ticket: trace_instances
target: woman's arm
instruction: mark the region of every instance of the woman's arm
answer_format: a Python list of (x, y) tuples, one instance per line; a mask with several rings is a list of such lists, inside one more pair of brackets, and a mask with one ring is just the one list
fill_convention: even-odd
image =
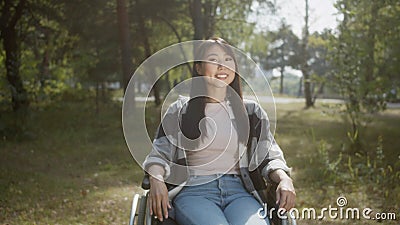
[(149, 202), (148, 200), (151, 215), (155, 215), (161, 221), (163, 221), (163, 218), (168, 218), (168, 208), (171, 208), (169, 201), (168, 195), (168, 191), (165, 183), (163, 179), (165, 172), (163, 167), (156, 164), (154, 164), (149, 167), (148, 172), (150, 175), (149, 180), (150, 178), (150, 183)]
[(178, 145), (180, 144), (177, 143), (179, 127), (179, 112), (183, 105), (182, 100), (178, 100), (171, 104), (164, 115), (162, 121), (159, 126), (152, 144), (152, 150), (147, 156), (143, 164), (143, 169), (148, 172), (150, 167), (154, 165), (160, 165), (163, 172), (162, 174), (164, 179), (168, 179), (170, 175), (170, 164), (175, 161), (176, 151)]
[[(169, 201), (168, 192), (164, 179), (168, 179), (170, 175), (170, 166), (169, 164), (175, 160), (173, 157), (176, 150), (176, 145), (171, 142), (171, 138), (177, 135), (176, 126), (177, 128), (179, 107), (177, 101), (169, 106), (157, 131), (157, 133), (152, 145), (152, 150), (143, 163), (143, 167), (148, 174), (149, 174), (150, 188), (148, 201), (151, 215), (155, 215), (161, 222), (164, 218), (168, 218), (168, 208), (171, 208)], [(170, 138), (167, 137), (170, 133)]]
[[(276, 192), (276, 198), (280, 208), (285, 208), (287, 211), (294, 207), (295, 203), (295, 199), (296, 195), (292, 180), (289, 176), (290, 172), (290, 168), (287, 166), (282, 150), (276, 142), (274, 137), (270, 130), (270, 125), (269, 120), (267, 114), (260, 105), (256, 103), (255, 105), (254, 112), (257, 117), (260, 121), (261, 126), (260, 131), (258, 135), (258, 141), (256, 150), (255, 154), (259, 156), (258, 158), (261, 158), (265, 160), (266, 164), (262, 170), (262, 174), (267, 180), (272, 181), (278, 184)], [(255, 165), (258, 166), (259, 164)]]

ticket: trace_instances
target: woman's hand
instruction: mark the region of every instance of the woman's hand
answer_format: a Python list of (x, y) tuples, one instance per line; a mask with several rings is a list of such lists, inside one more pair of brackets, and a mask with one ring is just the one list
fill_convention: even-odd
[(165, 182), (162, 179), (162, 177), (156, 177), (150, 176), (150, 190), (148, 200), (151, 215), (155, 215), (160, 221), (163, 221), (163, 218), (168, 218), (168, 209), (171, 208), (169, 201), (168, 192)]
[(279, 208), (283, 208), (287, 210), (288, 212), (293, 206), (294, 208), (296, 195), (292, 180), (283, 170), (279, 169), (276, 170), (272, 172), (271, 171), (270, 177), (274, 182), (278, 183), (278, 186), (276, 192), (276, 204), (279, 204)]
[(283, 208), (287, 211), (294, 207), (296, 195), (292, 180), (288, 177), (281, 180), (278, 185), (276, 192), (276, 200), (277, 198), (276, 204), (279, 204), (279, 208)]

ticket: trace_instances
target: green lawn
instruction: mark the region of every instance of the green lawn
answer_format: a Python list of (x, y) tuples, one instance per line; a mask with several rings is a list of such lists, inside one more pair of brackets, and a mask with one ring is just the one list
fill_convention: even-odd
[[(336, 113), (337, 109), (323, 105), (319, 105), (315, 108), (304, 110), (303, 104), (277, 105), (277, 124), (276, 139), (285, 153), (289, 165), (293, 167), (293, 176), (298, 197), (297, 204), (298, 209), (313, 207), (319, 210), (330, 205), (337, 208), (336, 199), (340, 196), (345, 196), (348, 201), (348, 207), (357, 207), (361, 209), (368, 207), (377, 212), (395, 212), (399, 218), (400, 189), (399, 182), (400, 154), (399, 150), (400, 142), (400, 109), (391, 109), (374, 117), (374, 121), (365, 129), (363, 143), (365, 150), (356, 154), (349, 153), (350, 143), (347, 132), (350, 126), (344, 122), (341, 116)], [(370, 156), (373, 169), (373, 162), (376, 158), (376, 150), (378, 143), (378, 138), (381, 134), (383, 138), (382, 143), (384, 154), (384, 158), (381, 163), (385, 165), (397, 165), (391, 175), (397, 179), (393, 183), (376, 183), (374, 178), (382, 176), (377, 173), (351, 178), (348, 167), (348, 157), (352, 157), (352, 168), (364, 166), (367, 164), (366, 159)], [(377, 222), (362, 220), (358, 221), (336, 220), (329, 223), (303, 220), (299, 224), (341, 224), (374, 224)], [(326, 167), (333, 164), (341, 157), (341, 161), (336, 165), (337, 175), (326, 171)], [(318, 151), (323, 146), (328, 157), (326, 158)], [(384, 224), (398, 224), (393, 222), (384, 221)], [(358, 158), (354, 155), (363, 155)], [(329, 163), (323, 162), (328, 159)]]
[[(13, 140), (3, 138), (0, 144), (0, 224), (128, 224), (131, 199), (134, 193), (141, 192), (139, 185), (143, 173), (133, 159), (125, 143), (121, 126), (121, 109), (119, 103), (109, 103), (100, 107), (100, 112), (96, 115), (94, 104), (90, 102), (76, 102), (59, 104), (40, 110), (33, 111), (26, 123), (27, 137)], [(343, 178), (336, 180), (332, 178), (327, 179), (319, 159), (318, 146), (323, 142), (330, 161), (337, 159), (339, 153), (348, 147), (349, 143), (346, 133), (346, 126), (339, 116), (323, 112), (331, 110), (318, 105), (315, 109), (303, 110), (303, 104), (277, 105), (278, 119), (276, 137), (285, 153), (289, 165), (293, 167), (293, 176), (298, 195), (297, 206), (321, 208), (336, 204), (336, 198), (342, 195), (346, 196), (351, 207), (368, 207), (379, 210), (397, 210), (397, 218), (400, 199), (398, 183), (388, 185), (395, 187), (385, 194), (381, 184), (375, 185), (371, 182), (348, 180), (346, 183), (347, 154), (343, 153), (342, 165), (338, 170)], [(369, 126), (365, 135), (365, 146), (371, 146), (369, 152), (373, 158), (380, 134), (383, 138), (384, 162), (393, 165), (399, 162), (400, 130), (400, 109), (393, 109), (376, 116), (374, 123)], [(351, 222), (340, 220), (330, 222), (313, 220), (298, 222), (301, 224), (346, 224)], [(156, 117), (158, 110), (149, 110), (150, 116)], [(362, 220), (358, 224), (369, 224)], [(143, 146), (138, 139), (138, 147)], [(148, 127), (154, 129), (155, 123)]]
[(101, 107), (99, 115), (95, 114), (94, 106), (89, 102), (63, 104), (40, 111), (33, 112), (28, 124), (32, 131), (31, 140), (21, 141), (2, 141), (1, 146), (0, 172), (1, 176), (0, 190), (1, 194), (1, 201), (0, 224), (6, 223), (13, 224), (124, 224), (128, 220), (131, 197), (138, 190), (137, 186), (143, 174), (132, 158), (125, 144), (121, 127), (121, 111), (118, 103)]

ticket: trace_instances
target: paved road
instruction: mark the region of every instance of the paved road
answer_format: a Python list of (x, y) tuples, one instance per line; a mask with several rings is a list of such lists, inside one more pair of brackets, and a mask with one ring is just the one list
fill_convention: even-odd
[[(278, 97), (274, 97), (275, 103), (280, 104), (300, 103), (304, 103), (306, 99), (302, 98), (292, 98)], [(316, 101), (319, 103), (324, 103), (339, 104), (344, 103), (344, 101), (340, 99), (317, 99)], [(266, 96), (259, 96), (258, 99), (260, 102), (267, 103), (271, 103), (272, 101), (272, 97)], [(400, 103), (387, 103), (387, 108), (400, 108)], [(244, 96), (245, 98), (250, 99), (255, 99), (255, 97), (253, 96)]]
[[(281, 104), (300, 103), (304, 103), (304, 98), (294, 98), (274, 97), (275, 103)], [(318, 104), (319, 103), (332, 103), (336, 104), (338, 103), (342, 103), (345, 101), (338, 99), (317, 99)], [(262, 102), (263, 103), (271, 103), (272, 101), (272, 97), (266, 96), (258, 96), (258, 101)], [(147, 101), (154, 101), (154, 97), (152, 96), (147, 98), (145, 97), (136, 97), (136, 101), (142, 102)], [(388, 103), (386, 108), (400, 108), (400, 103)], [(244, 96), (244, 98), (251, 99), (255, 99), (255, 97), (253, 96)], [(120, 98), (117, 100), (121, 101), (124, 99)]]
[[(274, 97), (275, 103), (284, 103), (282, 104), (289, 103), (299, 103), (304, 102), (304, 99), (302, 98), (292, 98)], [(334, 99), (317, 99), (317, 101), (325, 103), (340, 103), (344, 102), (342, 100)], [(259, 101), (264, 103), (271, 102), (272, 102), (272, 97), (266, 96), (259, 96), (258, 99)], [(142, 102), (147, 101), (154, 101), (154, 98), (155, 97), (151, 96), (147, 98), (145, 97), (136, 97), (136, 101)], [(245, 96), (243, 97), (247, 99), (251, 99), (255, 100), (255, 97), (253, 96)], [(122, 98), (120, 98), (119, 101), (122, 101)]]
[[(275, 103), (283, 104), (296, 103), (304, 103), (306, 99), (302, 98), (294, 98), (278, 97), (274, 97)], [(317, 99), (318, 102), (327, 103), (343, 103), (343, 100), (337, 99)], [(272, 101), (272, 97), (268, 96), (258, 96), (258, 101), (265, 103), (271, 103)], [(255, 99), (255, 97), (253, 96), (244, 96), (244, 98), (251, 99)]]

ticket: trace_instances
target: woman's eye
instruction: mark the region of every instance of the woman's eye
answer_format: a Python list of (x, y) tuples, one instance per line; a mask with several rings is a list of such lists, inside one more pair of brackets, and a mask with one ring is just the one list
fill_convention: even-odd
[(208, 61), (216, 62), (218, 60), (215, 58), (209, 58)]
[(232, 57), (228, 57), (224, 60), (228, 61), (232, 61), (234, 59)]

